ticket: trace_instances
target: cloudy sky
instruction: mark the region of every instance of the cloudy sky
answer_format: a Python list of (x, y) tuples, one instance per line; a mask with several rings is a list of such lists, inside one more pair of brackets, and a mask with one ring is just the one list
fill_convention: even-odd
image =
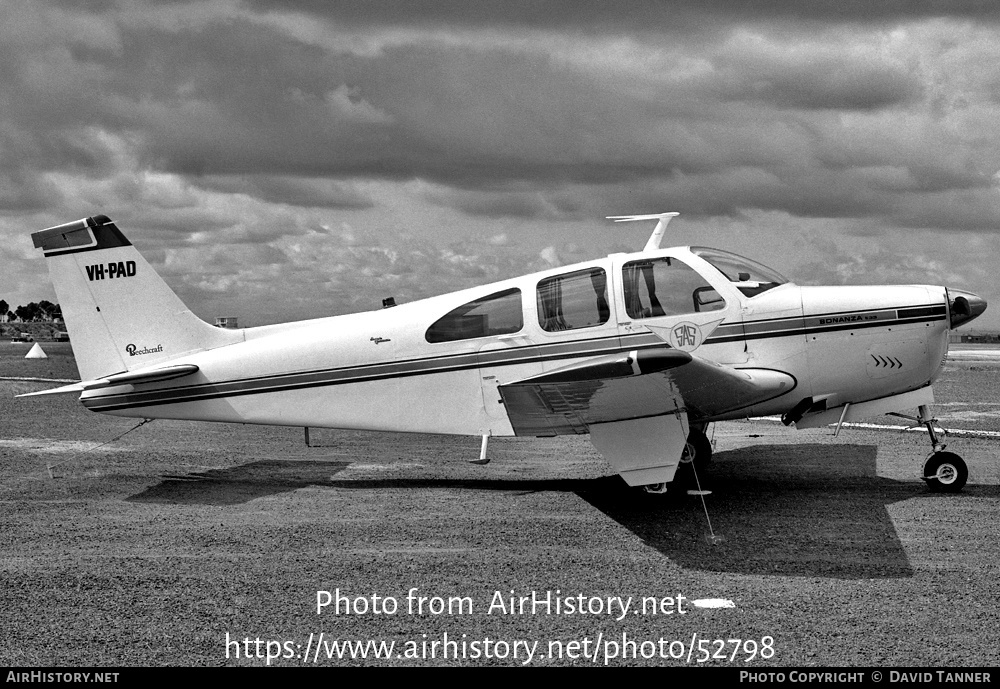
[(56, 297), (30, 232), (100, 212), (112, 217), (194, 311), (206, 319), (233, 314), (248, 326), (377, 308), (385, 295), (406, 301), (643, 246), (651, 227), (609, 223), (604, 215), (679, 211), (665, 242), (717, 246), (761, 260), (803, 284), (932, 283), (973, 290), (994, 304), (976, 325), (1000, 329), (1000, 6), (992, 2), (755, 0), (492, 2), (199, 0), (195, 2), (21, 1), (0, 4), (0, 297), (14, 305)]

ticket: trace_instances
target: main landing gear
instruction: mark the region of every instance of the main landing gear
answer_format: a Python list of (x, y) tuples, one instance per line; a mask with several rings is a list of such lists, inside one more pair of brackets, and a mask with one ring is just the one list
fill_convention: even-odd
[(932, 444), (933, 450), (925, 462), (922, 477), (926, 482), (931, 492), (939, 492), (956, 493), (961, 491), (968, 479), (968, 469), (964, 460), (957, 454), (945, 451), (946, 445), (940, 441), (934, 427), (937, 420), (931, 417), (929, 409), (926, 405), (921, 405), (918, 409), (918, 417), (900, 415), (926, 427)]
[(703, 476), (709, 468), (713, 450), (712, 445), (705, 432), (705, 426), (698, 428), (692, 427), (687, 438), (685, 447), (679, 465), (672, 483), (660, 483), (643, 486), (644, 492), (652, 494), (666, 494), (671, 485), (678, 485), (686, 489), (697, 484), (696, 474)]
[(708, 512), (705, 496), (712, 492), (703, 489), (699, 476), (704, 476), (710, 464), (713, 450), (711, 442), (705, 432), (708, 424), (700, 424), (696, 426), (692, 424), (681, 459), (671, 483), (663, 483), (643, 486), (646, 493), (663, 494), (679, 489), (690, 495), (699, 496), (705, 514), (708, 532), (705, 536), (708, 543), (714, 545), (725, 542), (725, 537), (714, 532)]
[(704, 427), (699, 429), (692, 429), (687, 439), (687, 443), (681, 461), (682, 464), (694, 464), (696, 469), (705, 471), (709, 468), (713, 452), (712, 444), (705, 432)]

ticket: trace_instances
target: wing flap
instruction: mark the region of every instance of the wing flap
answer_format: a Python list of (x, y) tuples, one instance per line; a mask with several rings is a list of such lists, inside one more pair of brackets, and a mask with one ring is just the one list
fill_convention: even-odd
[(696, 418), (706, 418), (748, 407), (787, 393), (795, 387), (795, 378), (782, 372), (764, 369), (737, 369), (715, 363), (672, 348), (654, 348), (585, 360), (547, 373), (498, 386), (507, 413), (516, 434), (526, 436), (544, 436), (588, 433), (591, 425), (654, 417), (684, 411)]
[(630, 486), (635, 486), (668, 482), (672, 481), (679, 464), (689, 430), (685, 414), (671, 414), (661, 416), (608, 423), (594, 424), (591, 428), (591, 442)]

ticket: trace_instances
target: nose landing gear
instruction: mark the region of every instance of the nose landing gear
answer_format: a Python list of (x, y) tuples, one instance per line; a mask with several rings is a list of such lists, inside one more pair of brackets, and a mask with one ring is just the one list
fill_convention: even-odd
[(926, 405), (921, 405), (918, 409), (918, 417), (904, 416), (927, 428), (933, 450), (925, 462), (922, 477), (931, 492), (939, 492), (956, 493), (961, 491), (968, 479), (968, 469), (964, 460), (957, 454), (945, 451), (946, 445), (940, 441), (934, 426), (937, 420), (931, 417), (929, 409)]
[(933, 453), (924, 465), (924, 479), (927, 483), (930, 491), (935, 492), (958, 492), (965, 486), (968, 476), (968, 470), (966, 464), (962, 458), (955, 453), (941, 451)]

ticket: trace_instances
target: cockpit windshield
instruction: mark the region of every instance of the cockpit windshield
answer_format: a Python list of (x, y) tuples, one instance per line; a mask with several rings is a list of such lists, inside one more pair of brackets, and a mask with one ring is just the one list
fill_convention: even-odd
[(721, 273), (741, 291), (745, 296), (752, 297), (778, 286), (788, 282), (787, 278), (773, 270), (759, 263), (729, 252), (703, 247), (690, 247), (692, 253), (704, 259)]

